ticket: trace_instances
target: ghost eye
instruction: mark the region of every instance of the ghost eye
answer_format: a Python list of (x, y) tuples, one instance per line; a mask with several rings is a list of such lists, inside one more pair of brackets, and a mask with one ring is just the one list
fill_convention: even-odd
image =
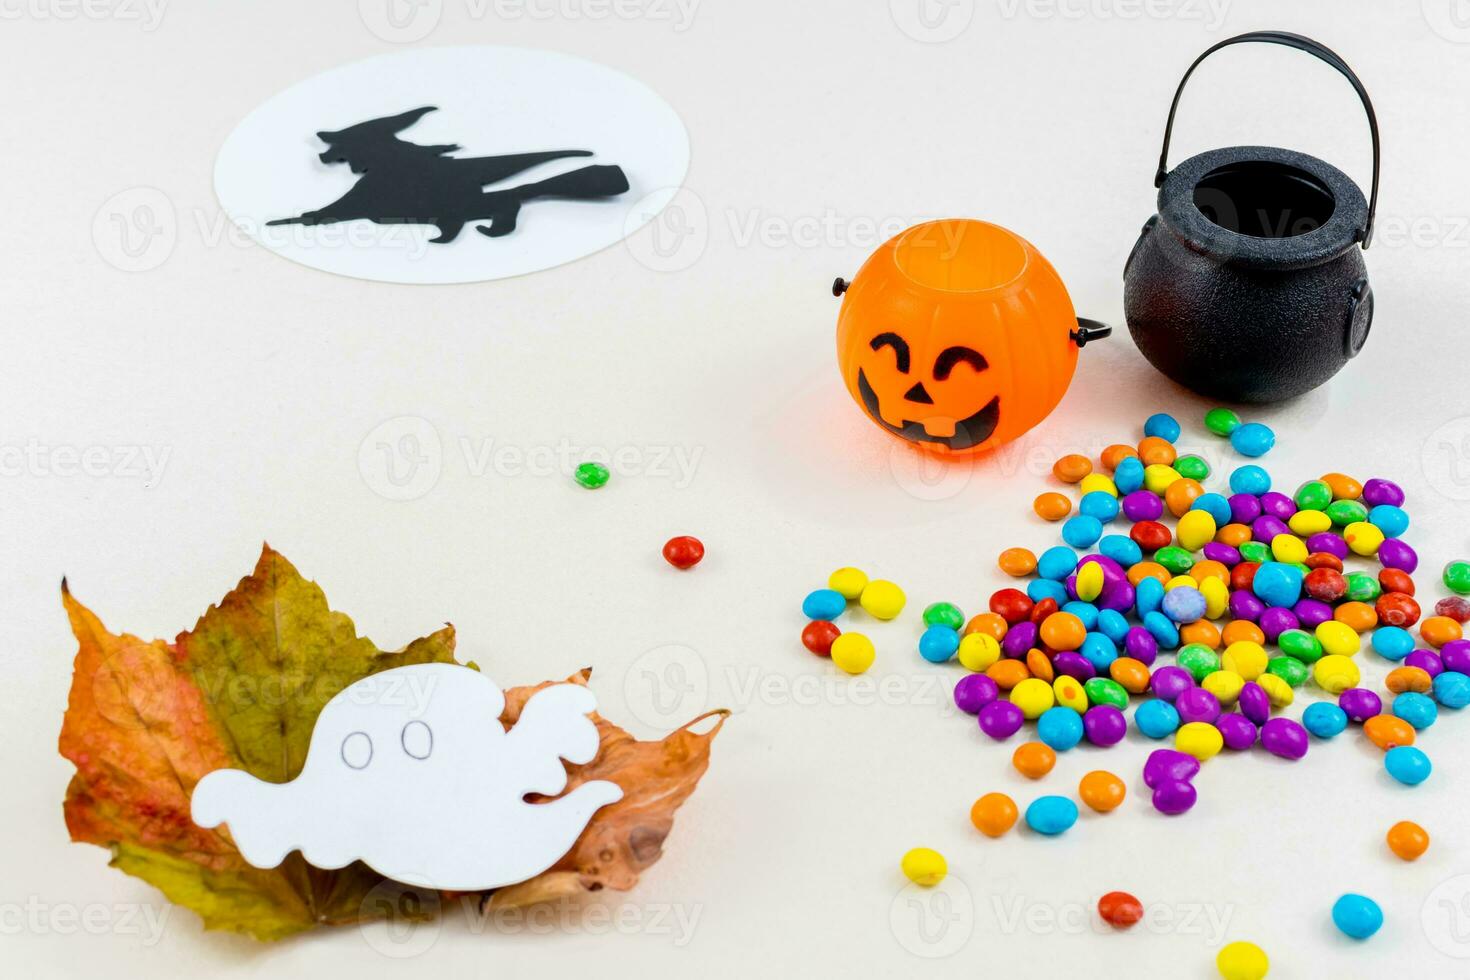
[(366, 733), (358, 731), (350, 734), (344, 738), (341, 748), (341, 756), (345, 764), (351, 768), (359, 770), (366, 768), (372, 759), (373, 751), (372, 741)]
[(898, 370), (902, 373), (908, 373), (910, 366), (910, 351), (907, 342), (897, 334), (890, 332), (885, 332), (873, 338), (870, 344), (871, 349), (875, 352), (886, 346), (893, 349), (896, 356)]
[(401, 744), (406, 754), (415, 759), (424, 760), (432, 753), (433, 739), (432, 731), (423, 721), (414, 720), (405, 725), (401, 734)]
[(934, 367), (934, 376), (936, 380), (942, 381), (948, 378), (955, 366), (961, 363), (969, 364), (972, 369), (977, 372), (985, 370), (988, 366), (986, 359), (978, 352), (970, 348), (961, 346), (945, 348), (937, 358)]

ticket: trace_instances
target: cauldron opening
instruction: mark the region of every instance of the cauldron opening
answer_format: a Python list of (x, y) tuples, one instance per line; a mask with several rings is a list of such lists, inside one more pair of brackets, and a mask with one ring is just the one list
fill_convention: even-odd
[(951, 219), (930, 222), (917, 226), (904, 235), (895, 247), (894, 260), (902, 273), (917, 284), (930, 289), (958, 292), (975, 292), (998, 288), (1015, 281), (1026, 270), (1027, 256), (1023, 242), (1006, 229), (986, 222), (961, 219)]
[(1256, 238), (1279, 239), (1307, 234), (1325, 225), (1336, 211), (1336, 201), (1327, 184), (1305, 170), (1279, 162), (1259, 160), (1226, 164), (1205, 174), (1193, 189), (1193, 201), (1197, 209), (1213, 223), (1232, 232)]

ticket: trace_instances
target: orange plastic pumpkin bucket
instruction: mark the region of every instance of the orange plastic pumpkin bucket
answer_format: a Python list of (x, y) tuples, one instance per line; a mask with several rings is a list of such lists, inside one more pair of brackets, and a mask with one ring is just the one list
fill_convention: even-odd
[(1111, 331), (1107, 326), (1078, 319), (1060, 276), (1033, 245), (1003, 227), (976, 219), (949, 219), (919, 224), (892, 238), (870, 256), (850, 284), (839, 278), (832, 288), (844, 298), (837, 325), (838, 363), (850, 394), (879, 427), (922, 448), (942, 455), (971, 455), (986, 452), (1025, 433), (1055, 409), (1072, 379), (1080, 346)]

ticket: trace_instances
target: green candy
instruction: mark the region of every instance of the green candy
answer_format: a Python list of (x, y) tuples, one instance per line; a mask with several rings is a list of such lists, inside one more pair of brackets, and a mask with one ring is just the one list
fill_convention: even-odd
[(1205, 414), (1204, 423), (1207, 429), (1218, 436), (1227, 437), (1242, 423), (1239, 417), (1233, 410), (1225, 408), (1215, 408), (1210, 410)]
[(1448, 562), (1443, 571), (1443, 583), (1449, 589), (1459, 595), (1470, 594), (1470, 561), (1460, 560)]
[(1127, 708), (1129, 701), (1129, 694), (1123, 686), (1112, 679), (1100, 677), (1095, 677), (1084, 682), (1083, 689), (1092, 705), (1104, 704), (1111, 705), (1121, 710)]
[(1334, 502), (1324, 509), (1335, 526), (1344, 527), (1353, 523), (1367, 521), (1367, 508), (1357, 500), (1343, 499)]
[(1221, 662), (1219, 655), (1207, 645), (1192, 642), (1179, 650), (1176, 659), (1177, 665), (1189, 672), (1197, 683), (1203, 680), (1206, 676), (1219, 670)]
[(1331, 487), (1325, 482), (1318, 480), (1305, 482), (1298, 490), (1293, 499), (1299, 510), (1322, 511), (1326, 510), (1332, 502), (1333, 498)]
[(965, 619), (960, 609), (952, 603), (946, 602), (936, 602), (925, 608), (922, 618), (926, 626), (943, 626), (958, 630), (964, 626)]
[(1268, 663), (1268, 673), (1278, 676), (1292, 687), (1297, 687), (1304, 683), (1309, 675), (1310, 670), (1302, 661), (1290, 656), (1282, 655), (1270, 659)]
[(1270, 547), (1263, 542), (1249, 541), (1241, 544), (1238, 549), (1243, 559), (1251, 562), (1262, 563), (1274, 560)]
[(1194, 559), (1191, 553), (1181, 547), (1172, 545), (1159, 549), (1155, 554), (1153, 560), (1175, 575), (1181, 575), (1188, 571), (1194, 564)]
[(1353, 601), (1364, 602), (1374, 602), (1382, 593), (1381, 585), (1373, 575), (1356, 570), (1345, 577), (1347, 598)]
[(602, 487), (609, 481), (610, 471), (604, 464), (590, 460), (577, 466), (573, 475), (576, 482), (583, 487), (589, 489), (596, 489)]
[(1182, 477), (1202, 482), (1209, 476), (1210, 469), (1205, 460), (1194, 454), (1177, 458), (1173, 467)]
[(1301, 629), (1293, 629), (1282, 632), (1277, 639), (1277, 643), (1282, 653), (1304, 663), (1313, 663), (1323, 655), (1323, 648), (1320, 642), (1313, 634)]

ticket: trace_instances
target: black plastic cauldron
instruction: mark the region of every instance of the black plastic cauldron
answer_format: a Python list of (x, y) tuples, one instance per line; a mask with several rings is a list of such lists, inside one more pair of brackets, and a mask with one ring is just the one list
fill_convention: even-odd
[[(1194, 61), (1182, 79), (1170, 109), (1156, 178), (1158, 214), (1148, 220), (1124, 268), (1126, 321), (1139, 350), (1165, 375), (1200, 394), (1230, 401), (1256, 403), (1279, 401), (1304, 393), (1328, 380), (1363, 347), (1373, 316), (1373, 298), (1362, 253), (1371, 239), (1378, 190), (1379, 136), (1374, 110), (1362, 83), (1340, 57), (1322, 45), (1301, 35), (1270, 31), (1246, 33), (1217, 43)], [(1204, 58), (1225, 46), (1254, 41), (1282, 44), (1314, 55), (1341, 72), (1356, 90), (1366, 110), (1372, 138), (1373, 180), (1370, 201), (1344, 173), (1316, 157), (1280, 148), (1256, 146), (1229, 147), (1200, 153), (1168, 172), (1167, 159), (1172, 126), (1185, 83)]]

